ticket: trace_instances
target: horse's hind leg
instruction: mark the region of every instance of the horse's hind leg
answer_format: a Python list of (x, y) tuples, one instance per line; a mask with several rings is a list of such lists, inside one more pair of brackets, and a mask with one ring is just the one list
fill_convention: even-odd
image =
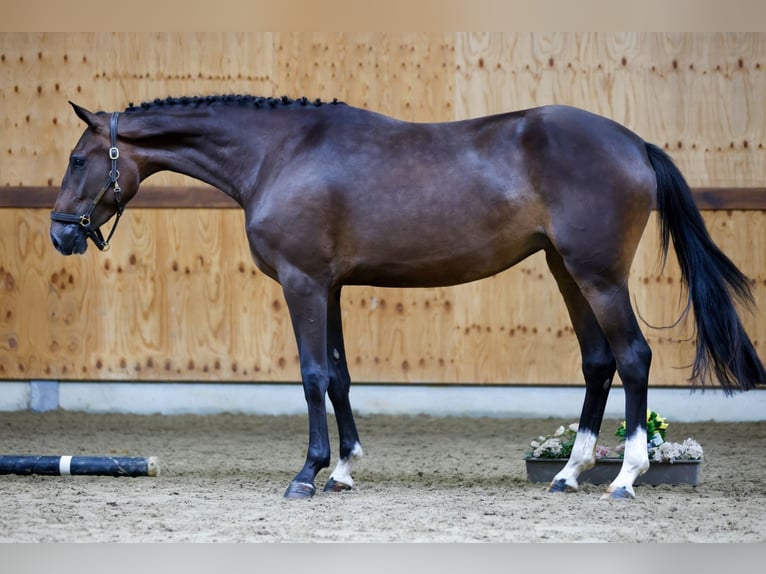
[(649, 468), (646, 428), (648, 377), (652, 353), (641, 331), (630, 303), (627, 281), (627, 275), (601, 267), (597, 270), (592, 269), (588, 263), (582, 264), (565, 259), (566, 267), (580, 288), (607, 340), (616, 360), (617, 370), (624, 387), (626, 404), (626, 443), (622, 468), (618, 475), (609, 486), (607, 491), (612, 498), (630, 498), (634, 496), (633, 484), (636, 478)]
[(341, 288), (330, 293), (328, 301), (328, 330), (327, 334), (328, 356), (328, 363), (330, 367), (330, 377), (328, 393), (333, 406), (338, 427), (340, 446), (340, 458), (323, 490), (334, 492), (348, 490), (353, 487), (353, 480), (351, 476), (351, 469), (353, 461), (363, 456), (363, 452), (356, 427), (349, 398), (350, 382), (350, 377), (347, 365), (345, 348), (342, 327), (342, 320), (340, 303), (341, 297)]
[(577, 436), (569, 459), (566, 465), (554, 478), (549, 488), (549, 492), (563, 492), (577, 489), (578, 485), (577, 479), (582, 471), (592, 467), (595, 463), (595, 448), (612, 382), (616, 369), (616, 363), (606, 338), (580, 288), (567, 270), (561, 257), (555, 250), (549, 248), (546, 252), (547, 263), (556, 280), (568, 310), (571, 321), (580, 346), (582, 361), (582, 370), (586, 385), (586, 392), (579, 422)]

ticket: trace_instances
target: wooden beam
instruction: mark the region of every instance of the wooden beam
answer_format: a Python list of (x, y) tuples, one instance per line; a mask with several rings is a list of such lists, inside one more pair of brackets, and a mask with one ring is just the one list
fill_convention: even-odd
[[(144, 186), (128, 205), (133, 208), (163, 209), (174, 208), (203, 208), (218, 209), (239, 208), (238, 204), (221, 191), (209, 186), (198, 185), (186, 187)], [(705, 187), (692, 190), (696, 203), (701, 210), (766, 210), (766, 188), (739, 188)], [(56, 187), (10, 186), (0, 189), (0, 208), (18, 208), (51, 209), (55, 201), (58, 191)]]
[[(142, 186), (139, 192), (129, 203), (129, 207), (134, 208), (164, 209), (169, 208), (240, 208), (237, 203), (218, 189), (208, 186), (173, 187), (159, 186)], [(0, 188), (0, 208), (19, 208), (52, 209), (59, 189), (55, 187), (43, 187), (19, 186)]]
[(766, 210), (766, 188), (726, 188), (711, 187), (707, 188), (697, 188), (692, 190), (698, 208), (702, 210)]

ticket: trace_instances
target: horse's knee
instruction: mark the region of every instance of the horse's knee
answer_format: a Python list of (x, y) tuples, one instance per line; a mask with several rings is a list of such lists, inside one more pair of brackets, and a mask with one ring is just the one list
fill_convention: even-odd
[(302, 373), (304, 396), (307, 403), (312, 404), (323, 404), (328, 390), (329, 381), (327, 375), (319, 369), (304, 369)]

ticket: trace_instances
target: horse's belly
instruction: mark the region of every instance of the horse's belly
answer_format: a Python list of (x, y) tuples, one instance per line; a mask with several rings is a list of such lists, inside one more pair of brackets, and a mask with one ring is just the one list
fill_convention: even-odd
[(546, 246), (547, 240), (543, 234), (529, 234), (523, 239), (511, 240), (497, 244), (489, 244), (477, 246), (468, 241), (449, 249), (445, 247), (445, 242), (433, 244), (431, 251), (414, 252), (411, 247), (400, 252), (384, 249), (366, 257), (358, 257), (354, 266), (348, 270), (342, 282), (347, 284), (368, 285), (384, 287), (429, 287), (453, 285), (470, 282), (494, 275), (512, 266)]

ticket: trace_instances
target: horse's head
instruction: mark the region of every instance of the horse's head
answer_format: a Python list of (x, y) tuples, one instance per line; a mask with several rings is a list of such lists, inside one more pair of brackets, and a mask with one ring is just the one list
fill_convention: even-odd
[[(137, 192), (139, 179), (137, 166), (127, 146), (120, 144), (118, 136), (119, 114), (93, 113), (72, 103), (75, 112), (88, 126), (70, 155), (69, 163), (62, 182), (62, 186), (51, 213), (51, 239), (55, 248), (65, 255), (85, 253), (88, 237), (102, 250), (108, 249), (111, 236), (114, 231), (125, 204)], [(116, 213), (117, 217), (108, 239), (104, 239), (99, 228)]]

